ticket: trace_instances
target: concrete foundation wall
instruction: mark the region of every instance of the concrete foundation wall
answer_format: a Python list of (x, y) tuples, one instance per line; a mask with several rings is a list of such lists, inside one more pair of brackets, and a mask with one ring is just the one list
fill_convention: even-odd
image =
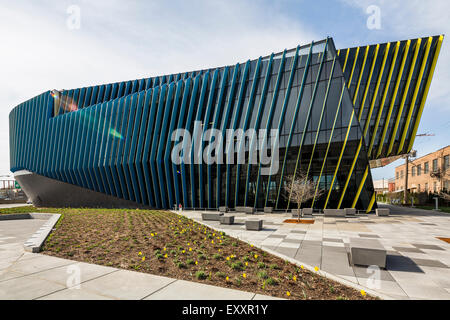
[(15, 175), (15, 177), (28, 197), (36, 207), (91, 207), (114, 208), (147, 208), (144, 206), (135, 202), (117, 198), (112, 196), (87, 189), (49, 178), (30, 172), (25, 173), (21, 170), (20, 174)]

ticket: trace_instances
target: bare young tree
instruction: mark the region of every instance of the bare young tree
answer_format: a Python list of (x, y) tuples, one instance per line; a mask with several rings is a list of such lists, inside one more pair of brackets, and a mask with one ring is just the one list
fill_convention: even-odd
[(314, 197), (319, 198), (324, 192), (324, 190), (317, 188), (317, 183), (310, 179), (301, 171), (294, 176), (289, 176), (285, 178), (286, 184), (284, 188), (286, 192), (285, 196), (293, 202), (297, 204), (299, 210), (301, 208), (301, 204), (306, 202), (314, 198)]
[(446, 201), (450, 201), (450, 194), (442, 192), (441, 193), (440, 191), (439, 196)]

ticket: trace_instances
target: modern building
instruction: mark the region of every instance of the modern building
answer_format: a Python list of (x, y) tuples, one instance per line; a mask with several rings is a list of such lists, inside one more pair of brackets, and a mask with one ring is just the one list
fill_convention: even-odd
[(408, 173), (406, 173), (406, 168), (405, 164), (395, 167), (396, 190), (404, 190), (405, 182), (405, 175), (408, 174), (408, 185), (407, 187), (410, 192), (427, 192), (438, 193), (442, 191), (449, 192), (450, 190), (450, 145), (409, 162), (408, 169)]
[[(280, 209), (297, 206), (286, 194), (287, 179), (301, 173), (317, 183), (315, 196), (301, 205), (318, 209), (351, 207), (369, 211), (377, 207), (369, 162), (410, 152), (413, 144), (443, 39), (440, 35), (336, 50), (332, 37), (326, 39), (234, 65), (209, 69), (67, 90), (45, 92), (15, 107), (10, 114), (11, 168), (22, 187), (37, 205), (96, 206), (147, 206), (165, 209), (180, 204), (185, 208), (208, 208), (246, 206), (260, 208), (271, 206)], [(171, 141), (177, 129), (184, 129), (194, 135), (200, 131), (200, 142), (181, 153), (184, 159), (197, 154), (227, 130), (272, 129), (278, 134), (269, 137), (267, 132), (258, 142), (267, 143), (272, 160), (269, 172), (265, 163), (251, 161), (254, 140), (238, 138), (225, 148), (235, 159), (244, 154), (244, 163), (173, 162), (172, 153), (179, 140)], [(218, 136), (205, 134), (208, 129), (220, 129)], [(217, 156), (216, 150), (207, 157)]]

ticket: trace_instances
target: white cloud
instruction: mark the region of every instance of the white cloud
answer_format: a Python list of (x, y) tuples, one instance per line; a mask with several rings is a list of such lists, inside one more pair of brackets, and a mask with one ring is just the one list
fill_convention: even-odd
[[(91, 1), (41, 2), (37, 7), (36, 2), (14, 1), (0, 4), (0, 38), (2, 42), (0, 65), (2, 76), (0, 80), (0, 164), (0, 175), (9, 172), (9, 112), (16, 105), (46, 90), (56, 88), (73, 88), (91, 85), (232, 64), (288, 48), (317, 39), (316, 35), (305, 26), (282, 14), (275, 5), (265, 5), (261, 2), (168, 1), (147, 3), (135, 1), (113, 1)], [(81, 29), (69, 30), (66, 25), (67, 14), (65, 9), (72, 4), (79, 5), (81, 10)]]

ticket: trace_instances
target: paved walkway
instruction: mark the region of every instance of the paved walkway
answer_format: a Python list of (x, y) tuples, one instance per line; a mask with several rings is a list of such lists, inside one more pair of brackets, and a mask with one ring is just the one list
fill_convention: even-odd
[[(28, 253), (23, 251), (23, 244), (46, 220), (25, 219), (27, 220), (18, 220), (0, 221), (0, 299), (14, 300), (23, 299), (96, 299), (146, 299), (151, 300), (164, 299), (215, 300), (246, 300), (277, 299), (277, 298), (241, 291), (143, 273), (78, 262), (45, 255)], [(81, 284), (78, 289), (75, 280), (79, 276)]]
[(24, 206), (29, 206), (32, 204), (22, 203), (13, 203), (11, 204), (0, 204), (0, 209), (5, 208), (21, 207)]
[[(268, 249), (281, 257), (293, 258), (300, 263), (318, 267), (322, 270), (339, 277), (397, 299), (450, 299), (450, 244), (436, 238), (439, 237), (450, 238), (450, 214), (418, 209), (410, 209), (390, 206), (392, 214), (388, 217), (378, 217), (373, 214), (342, 218), (326, 218), (322, 215), (314, 216), (315, 224), (297, 224), (281, 223), (285, 218), (292, 218), (287, 214), (263, 214), (255, 216), (264, 220), (264, 231), (246, 231), (244, 224), (249, 215), (229, 213), (236, 216), (235, 225), (221, 225), (215, 221), (202, 222), (216, 229), (260, 247)], [(376, 287), (370, 279), (372, 272), (364, 267), (350, 265), (348, 256), (349, 252), (349, 238), (377, 238), (388, 251), (386, 270), (380, 270), (380, 280)], [(185, 216), (201, 221), (201, 211), (182, 211)]]

